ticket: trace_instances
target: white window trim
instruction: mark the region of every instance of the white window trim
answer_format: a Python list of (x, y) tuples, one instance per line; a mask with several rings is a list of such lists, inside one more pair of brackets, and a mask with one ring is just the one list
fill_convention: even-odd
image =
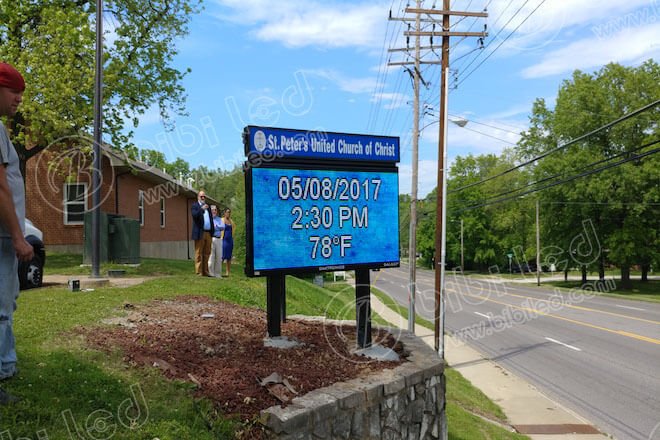
[(141, 226), (144, 226), (145, 222), (144, 198), (144, 191), (140, 190), (138, 192), (138, 219), (140, 223)]
[(63, 192), (63, 225), (84, 225), (84, 214), (82, 221), (68, 221), (68, 207), (70, 203), (79, 204), (79, 202), (70, 202), (67, 200), (68, 190), (68, 186), (77, 185), (83, 185), (84, 189), (83, 206), (83, 213), (87, 212), (88, 208), (87, 204), (88, 194), (88, 184), (85, 182), (65, 182)]
[(166, 224), (166, 219), (165, 198), (161, 196), (160, 203), (160, 224), (161, 228), (165, 228)]

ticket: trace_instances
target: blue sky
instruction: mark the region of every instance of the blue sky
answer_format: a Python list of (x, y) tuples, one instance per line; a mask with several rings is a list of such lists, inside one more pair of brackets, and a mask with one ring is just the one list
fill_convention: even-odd
[[(244, 161), (241, 130), (247, 124), (300, 129), (397, 136), (401, 137), (400, 193), (410, 193), (411, 177), (412, 82), (402, 66), (388, 67), (386, 62), (411, 60), (403, 52), (388, 53), (386, 49), (406, 47), (403, 23), (388, 20), (390, 8), (394, 17), (404, 17), (405, 1), (206, 0), (204, 12), (192, 19), (190, 36), (178, 42), (179, 54), (174, 63), (179, 69), (192, 68), (185, 80), (189, 116), (177, 118), (175, 131), (166, 132), (155, 108), (142, 117), (134, 139), (138, 147), (160, 150), (171, 162), (179, 156), (195, 167), (203, 164), (211, 168), (232, 169)], [(488, 5), (488, 19), (452, 18), (453, 30), (481, 31), (487, 22), (489, 35), (480, 51), (475, 38), (453, 38), (450, 56), (451, 84), (459, 86), (449, 92), (449, 114), (470, 120), (464, 128), (450, 123), (448, 135), (448, 153), (450, 162), (456, 155), (498, 153), (518, 140), (518, 132), (525, 129), (533, 101), (540, 96), (552, 104), (562, 81), (576, 69), (591, 72), (612, 61), (632, 66), (660, 55), (660, 0), (452, 0), (453, 10), (481, 11)], [(419, 154), (419, 194), (421, 198), (435, 187), (438, 127), (434, 117), (426, 114), (420, 126), (430, 125), (421, 134)], [(430, 86), (421, 90), (422, 101), (438, 114), (440, 66), (424, 65), (421, 73)], [(423, 8), (441, 8), (442, 2), (423, 1)], [(425, 51), (424, 60), (439, 60), (439, 54)], [(428, 38), (422, 38), (422, 45), (429, 45)]]

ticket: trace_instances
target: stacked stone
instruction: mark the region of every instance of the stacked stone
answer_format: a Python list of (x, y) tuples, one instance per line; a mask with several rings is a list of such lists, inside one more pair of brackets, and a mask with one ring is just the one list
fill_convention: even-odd
[(418, 338), (407, 332), (401, 332), (399, 339), (411, 353), (407, 360), (394, 369), (381, 371), (369, 377), (356, 379), (315, 390), (303, 396), (296, 398), (285, 408), (275, 406), (262, 411), (262, 422), (277, 440), (345, 440), (349, 439), (388, 440), (428, 440), (446, 438), (444, 363), (431, 348)]

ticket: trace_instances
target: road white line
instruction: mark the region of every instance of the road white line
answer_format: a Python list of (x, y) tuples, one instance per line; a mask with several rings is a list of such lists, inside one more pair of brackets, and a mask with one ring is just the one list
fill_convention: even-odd
[(634, 307), (629, 306), (617, 305), (615, 306), (626, 309), (641, 311), (646, 311), (646, 309)]
[(488, 319), (489, 320), (493, 319), (489, 316), (485, 314), (478, 312), (473, 312), (476, 314), (483, 317)]
[(567, 344), (564, 343), (554, 339), (553, 338), (545, 337), (545, 339), (551, 342), (558, 344), (576, 351), (582, 351), (580, 348)]

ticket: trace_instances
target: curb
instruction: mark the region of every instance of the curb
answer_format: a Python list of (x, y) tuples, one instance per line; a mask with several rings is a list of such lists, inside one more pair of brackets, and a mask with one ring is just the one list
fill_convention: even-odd
[[(456, 338), (445, 335), (445, 356), (448, 366), (456, 370), (493, 401), (501, 407), (511, 425), (519, 432), (527, 435), (534, 440), (602, 440), (612, 438), (602, 433), (586, 420), (553, 400), (522, 379), (508, 371)], [(373, 311), (396, 327), (407, 329), (407, 320), (388, 307), (372, 293), (371, 298), (371, 307)], [(430, 346), (434, 348), (434, 332), (416, 323), (415, 334)]]

